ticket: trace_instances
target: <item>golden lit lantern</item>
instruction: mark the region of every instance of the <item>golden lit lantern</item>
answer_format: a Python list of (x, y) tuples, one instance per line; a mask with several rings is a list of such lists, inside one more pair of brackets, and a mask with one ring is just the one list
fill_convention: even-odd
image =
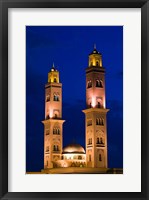
[(50, 72), (48, 74), (48, 83), (59, 83), (59, 72), (55, 69), (54, 64), (54, 62)]
[(89, 53), (89, 67), (95, 66), (98, 67), (102, 67), (102, 57), (101, 53), (98, 52), (96, 48), (96, 45), (94, 45), (94, 49), (91, 53), (90, 55)]

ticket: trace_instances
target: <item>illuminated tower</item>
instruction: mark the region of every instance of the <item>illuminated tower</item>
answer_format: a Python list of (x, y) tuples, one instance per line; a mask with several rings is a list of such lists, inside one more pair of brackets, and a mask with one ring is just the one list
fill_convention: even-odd
[(89, 63), (87, 68), (86, 69), (86, 104), (87, 108), (83, 111), (85, 114), (86, 139), (86, 162), (88, 167), (103, 167), (107, 168), (108, 165), (107, 160), (107, 131), (106, 114), (110, 110), (106, 109), (106, 105), (105, 100), (106, 100), (105, 89), (105, 70), (103, 66), (102, 65), (102, 55), (97, 51), (95, 45), (93, 51), (89, 56)]
[(51, 70), (48, 74), (48, 82), (45, 86), (45, 120), (41, 122), (44, 124), (44, 169), (54, 167), (54, 161), (60, 160), (62, 155), (63, 141), (63, 124), (65, 120), (62, 120), (62, 85), (59, 81), (59, 73), (55, 68), (53, 63)]

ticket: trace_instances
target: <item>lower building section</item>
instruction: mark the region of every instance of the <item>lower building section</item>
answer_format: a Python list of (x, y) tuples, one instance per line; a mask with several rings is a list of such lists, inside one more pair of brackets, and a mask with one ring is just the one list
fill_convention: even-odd
[(37, 173), (46, 174), (123, 174), (123, 169), (121, 168), (97, 168), (81, 167), (68, 167), (66, 168), (61, 168), (45, 169), (40, 171), (42, 172), (27, 172), (27, 174), (33, 174), (31, 173), (37, 174), (35, 173), (39, 174)]

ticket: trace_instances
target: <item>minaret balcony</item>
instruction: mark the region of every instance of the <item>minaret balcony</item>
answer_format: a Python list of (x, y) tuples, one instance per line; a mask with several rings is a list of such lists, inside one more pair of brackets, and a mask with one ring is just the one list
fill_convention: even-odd
[(105, 144), (103, 143), (96, 143), (96, 147), (105, 147)]
[(53, 150), (53, 153), (60, 153), (60, 150)]
[(87, 148), (93, 147), (93, 145), (91, 144), (87, 144)]

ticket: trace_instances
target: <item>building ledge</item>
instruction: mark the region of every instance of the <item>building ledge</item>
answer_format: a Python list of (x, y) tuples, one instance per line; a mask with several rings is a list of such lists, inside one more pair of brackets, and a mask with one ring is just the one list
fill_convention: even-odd
[(109, 109), (101, 108), (88, 108), (83, 110), (82, 111), (82, 112), (86, 113), (95, 112), (106, 113), (110, 110)]

